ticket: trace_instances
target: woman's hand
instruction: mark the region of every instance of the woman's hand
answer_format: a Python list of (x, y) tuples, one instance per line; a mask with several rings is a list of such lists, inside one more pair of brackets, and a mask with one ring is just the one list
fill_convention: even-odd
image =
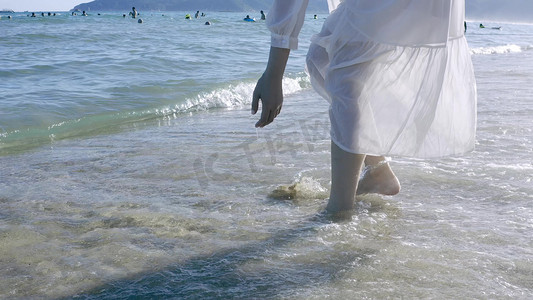
[(258, 81), (253, 94), (252, 107), (251, 111), (253, 115), (258, 111), (259, 101), (261, 99), (262, 106), (260, 119), (255, 125), (255, 127), (263, 127), (273, 122), (274, 118), (280, 113), (283, 103), (282, 80), (281, 78), (274, 78), (265, 72)]
[(255, 125), (255, 127), (263, 127), (273, 122), (274, 118), (280, 113), (282, 107), (283, 101), (282, 83), (283, 75), (290, 51), (289, 49), (271, 47), (267, 69), (259, 80), (253, 93), (252, 107), (251, 111), (254, 115), (258, 110), (259, 104), (259, 100), (261, 100), (262, 106), (260, 119)]

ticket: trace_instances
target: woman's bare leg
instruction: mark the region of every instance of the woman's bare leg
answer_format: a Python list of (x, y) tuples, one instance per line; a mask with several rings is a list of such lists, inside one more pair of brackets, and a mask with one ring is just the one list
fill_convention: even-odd
[(357, 194), (375, 193), (385, 195), (395, 195), (399, 193), (401, 187), (398, 179), (393, 172), (384, 156), (373, 156), (367, 155), (365, 159), (365, 168), (358, 184)]
[(355, 154), (344, 151), (340, 148), (332, 141), (331, 144), (331, 164), (332, 180), (330, 198), (326, 208), (328, 212), (333, 213), (350, 210), (354, 207), (356, 191), (359, 180), (360, 171), (365, 159), (365, 154)]

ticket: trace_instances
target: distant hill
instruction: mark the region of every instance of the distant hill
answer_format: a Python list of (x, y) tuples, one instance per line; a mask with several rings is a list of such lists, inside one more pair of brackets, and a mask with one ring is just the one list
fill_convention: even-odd
[[(198, 11), (196, 10), (205, 11), (251, 11), (268, 10), (274, 0), (96, 0), (91, 2), (78, 5), (73, 8), (73, 10), (90, 11), (129, 11), (133, 6), (139, 11)], [(323, 0), (310, 0), (308, 8), (308, 12), (327, 12), (327, 1)]]

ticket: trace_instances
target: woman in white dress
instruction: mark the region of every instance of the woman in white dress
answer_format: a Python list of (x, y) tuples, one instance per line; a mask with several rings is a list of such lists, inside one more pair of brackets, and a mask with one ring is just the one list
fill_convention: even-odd
[[(385, 157), (394, 155), (425, 158), (458, 155), (473, 150), (476, 127), (476, 85), (469, 50), (464, 35), (464, 0), (328, 0), (330, 13), (320, 33), (314, 36), (307, 57), (307, 70), (316, 91), (330, 103), (332, 183), (327, 210), (333, 213), (353, 209), (355, 194), (372, 193), (393, 195), (399, 192), (400, 186)], [(298, 35), (303, 24), (308, 0), (275, 0), (267, 18), (267, 25), (272, 33), (271, 48), (267, 68), (257, 84), (252, 100), (252, 113), (256, 114), (261, 99), (263, 112), (255, 127), (263, 127), (271, 123), (280, 112), (283, 100), (281, 82), (290, 50), (298, 47)], [(360, 176), (363, 165), (365, 174)]]

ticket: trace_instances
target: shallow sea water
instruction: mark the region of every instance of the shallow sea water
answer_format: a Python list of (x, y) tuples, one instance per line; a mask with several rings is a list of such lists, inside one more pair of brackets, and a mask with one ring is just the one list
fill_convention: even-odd
[[(251, 117), (246, 104), (196, 111), (175, 112), (125, 123), (97, 134), (53, 140), (41, 146), (0, 157), (0, 298), (18, 299), (33, 298), (120, 299), (135, 297), (189, 299), (340, 299), (425, 298), (528, 299), (533, 298), (533, 164), (532, 102), (533, 52), (522, 46), (523, 51), (512, 53), (488, 44), (475, 50), (497, 49), (495, 54), (473, 56), (479, 91), (478, 139), (476, 150), (462, 157), (427, 160), (392, 158), (391, 164), (402, 183), (402, 192), (393, 198), (370, 195), (358, 197), (356, 210), (345, 218), (333, 219), (323, 214), (329, 191), (329, 123), (326, 102), (310, 89), (306, 80), (294, 75), (284, 83), (288, 92), (283, 112), (269, 128), (258, 130), (252, 127), (258, 117)], [(291, 198), (273, 197), (272, 192), (282, 186), (293, 186)], [(224, 89), (239, 95), (251, 94), (252, 84), (242, 84), (239, 89)], [(481, 41), (474, 30), (472, 40)]]

